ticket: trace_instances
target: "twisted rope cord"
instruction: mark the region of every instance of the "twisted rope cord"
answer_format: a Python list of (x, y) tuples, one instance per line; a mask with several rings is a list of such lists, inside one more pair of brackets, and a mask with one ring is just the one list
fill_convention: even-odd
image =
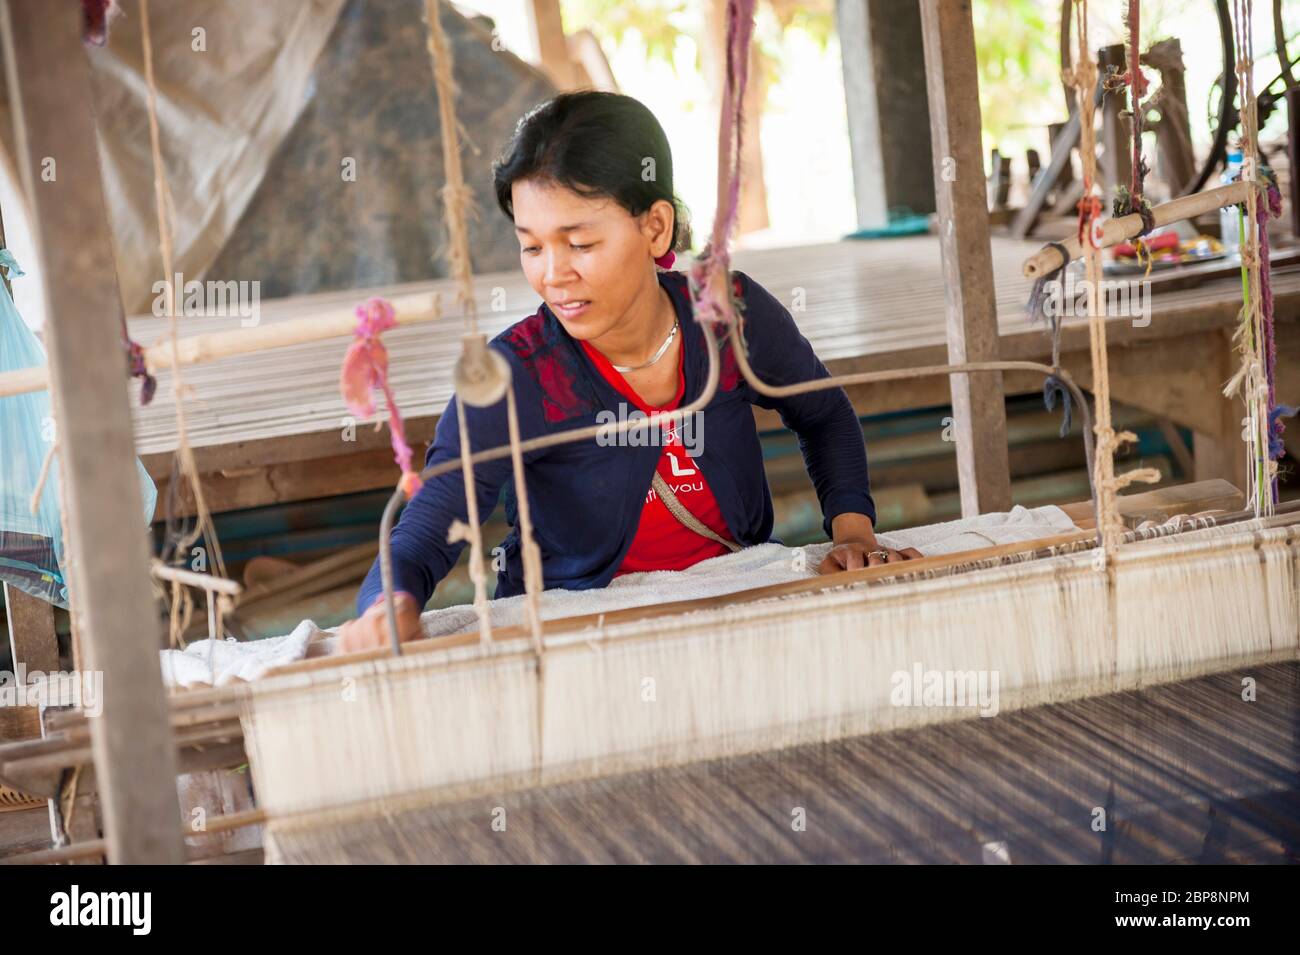
[(1066, 74), (1075, 89), (1080, 115), (1080, 154), (1083, 162), (1084, 196), (1080, 203), (1080, 236), (1083, 246), (1089, 290), (1088, 309), (1094, 397), (1096, 403), (1094, 483), (1099, 518), (1098, 529), (1103, 558), (1108, 569), (1113, 568), (1115, 551), (1122, 541), (1124, 526), (1118, 510), (1118, 491), (1136, 481), (1155, 484), (1160, 478), (1159, 470), (1151, 468), (1136, 469), (1116, 477), (1114, 459), (1116, 449), (1137, 438), (1132, 432), (1116, 432), (1112, 424), (1105, 322), (1100, 310), (1101, 257), (1100, 252), (1101, 204), (1095, 193), (1096, 170), (1095, 111), (1093, 95), (1097, 79), (1097, 66), (1088, 47), (1087, 0), (1076, 0), (1078, 55), (1074, 69)]
[[(1278, 463), (1269, 456), (1270, 418), (1270, 385), (1263, 345), (1267, 337), (1261, 289), (1261, 248), (1257, 190), (1252, 188), (1247, 191), (1245, 216), (1238, 215), (1243, 285), (1243, 305), (1234, 339), (1241, 357), (1241, 366), (1223, 389), (1225, 397), (1240, 396), (1244, 402), (1243, 437), (1249, 477), (1248, 504), (1259, 516), (1274, 513)], [(1242, 129), (1243, 179), (1253, 184), (1259, 183), (1258, 120), (1253, 81), (1253, 0), (1234, 0), (1234, 32)]]
[[(459, 144), (459, 124), (456, 118), (452, 55), (439, 19), (438, 0), (426, 0), (427, 41), (440, 113), (440, 125), (447, 182), (442, 191), (448, 224), (448, 244), (446, 248), (450, 270), (458, 282), (458, 299), (465, 311), (467, 336), (478, 333), (468, 240), (467, 211), (473, 196), (464, 181)], [(474, 604), (482, 641), (490, 643), (492, 631), (487, 606), (482, 536), (475, 490), (472, 445), (462, 401), (457, 401), (460, 430), (460, 463), (465, 487), (468, 523), (455, 521), (448, 531), (449, 542), (467, 541), (470, 545), (469, 572), (475, 591)], [(534, 540), (518, 436), (512, 385), (507, 384), (508, 413), (516, 494), (524, 504), (519, 512), (521, 545), (525, 575), (526, 609), (537, 650), (539, 677), (541, 672), (542, 631), (538, 602), (543, 583), (539, 557)], [(386, 506), (380, 527), (380, 567), (393, 651), (398, 656), (401, 652), (394, 600), (391, 552), (391, 532), (397, 509), (408, 495), (399, 486)]]
[(441, 191), (446, 211), (448, 242), (444, 249), (450, 272), (458, 283), (458, 300), (464, 311), (467, 333), (478, 331), (467, 223), (468, 215), (478, 218), (472, 190), (465, 182), (460, 147), (460, 133), (463, 129), (458, 120), (455, 108), (457, 89), (453, 76), (453, 55), (441, 24), (438, 10), (440, 0), (426, 0), (425, 6), (428, 29), (427, 46), (430, 57), (439, 111), (441, 140), (446, 181)]
[[(189, 442), (183, 395), (185, 388), (179, 355), (175, 302), (173, 237), (171, 227), (174, 209), (162, 156), (157, 108), (157, 86), (154, 74), (148, 0), (141, 0), (140, 8), (143, 60), (147, 94), (146, 100), (159, 234), (159, 248), (164, 274), (164, 295), (168, 321), (177, 434), (176, 460), (181, 478), (188, 482), (195, 500), (196, 522), (194, 532), (176, 543), (176, 552), (185, 552), (199, 537), (206, 537), (212, 553), (212, 565), (216, 576), (225, 577), (226, 572), (220, 545), (203, 490), (192, 447)], [(178, 606), (183, 599), (188, 604), (188, 595), (177, 580), (171, 583), (172, 609), (169, 628), (172, 645), (176, 646), (189, 617), (188, 606), (183, 621), (178, 616)], [(172, 482), (174, 487), (176, 474), (174, 467)]]
[[(468, 235), (467, 212), (472, 206), (474, 196), (464, 180), (459, 137), (460, 127), (455, 108), (456, 87), (453, 75), (453, 57), (439, 16), (439, 0), (426, 0), (427, 40), (439, 110), (441, 138), (446, 182), (442, 190), (449, 238), (445, 247), (449, 270), (458, 283), (457, 297), (464, 314), (466, 334), (478, 334), (476, 306)], [(490, 643), (492, 632), (487, 593), (487, 576), (484, 566), (485, 555), (471, 452), (472, 446), (467, 417), (462, 400), (457, 400), (457, 410), (460, 438), (460, 459), (467, 506), (467, 523), (455, 522), (449, 532), (449, 542), (466, 541), (469, 545), (469, 575), (474, 588), (474, 604), (482, 642)], [(530, 617), (538, 616), (536, 606), (540, 580), (531, 580), (527, 573), (529, 566), (525, 560), (525, 586)], [(521, 530), (521, 538), (531, 541), (531, 522), (526, 530)], [(516, 484), (522, 482), (522, 474), (516, 474)], [(540, 628), (534, 636), (540, 644)]]

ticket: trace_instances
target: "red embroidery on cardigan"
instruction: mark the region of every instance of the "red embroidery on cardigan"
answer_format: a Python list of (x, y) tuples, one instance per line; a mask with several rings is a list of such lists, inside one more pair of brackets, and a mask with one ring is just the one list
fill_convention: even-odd
[(569, 350), (558, 348), (547, 332), (546, 317), (540, 308), (537, 313), (518, 322), (503, 334), (503, 339), (532, 375), (538, 384), (545, 419), (549, 422), (559, 422), (592, 412), (594, 408), (592, 401), (577, 394), (574, 387), (577, 376), (576, 362)]

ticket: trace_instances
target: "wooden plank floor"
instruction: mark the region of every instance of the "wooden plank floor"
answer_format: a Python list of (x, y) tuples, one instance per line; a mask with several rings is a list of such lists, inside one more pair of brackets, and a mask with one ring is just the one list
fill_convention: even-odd
[[(794, 315), (801, 329), (833, 372), (946, 362), (944, 302), (937, 238), (922, 236), (882, 242), (840, 242), (811, 246), (736, 252), (733, 267), (746, 271), (788, 306), (797, 287), (805, 290), (807, 309)], [(360, 426), (353, 441), (343, 440), (347, 414), (337, 388), (339, 365), (349, 340), (339, 338), (253, 355), (235, 357), (184, 369), (189, 433), (202, 470), (229, 472), (378, 449), (387, 445), (387, 435)], [(455, 309), (453, 283), (441, 280), (380, 290), (386, 297), (427, 301), (430, 292), (441, 291), (446, 315), (441, 322), (387, 332), (393, 384), (414, 442), (427, 441), (452, 392), (451, 373), (465, 324)], [(1228, 275), (1197, 287), (1154, 292), (1150, 326), (1136, 329), (1128, 318), (1111, 319), (1111, 343), (1170, 339), (1232, 323), (1240, 304), (1240, 281)], [(1041, 244), (994, 238), (993, 255), (1004, 358), (1043, 358), (1050, 353), (1043, 329), (1029, 325), (1023, 312), (1029, 285), (1020, 272), (1024, 258)], [(480, 327), (489, 337), (537, 309), (538, 298), (519, 271), (478, 275), (475, 285)], [(170, 374), (161, 374), (154, 404), (135, 408), (137, 447), (155, 478), (167, 476), (175, 438)], [(260, 323), (275, 322), (310, 314), (351, 312), (367, 293), (352, 291), (261, 302)], [(1300, 265), (1278, 268), (1272, 284), (1280, 313), (1300, 313)], [(182, 336), (240, 328), (239, 316), (181, 318)], [(147, 345), (165, 338), (166, 321), (147, 315), (130, 321), (133, 337)], [(1077, 347), (1086, 323), (1073, 319), (1066, 327)]]

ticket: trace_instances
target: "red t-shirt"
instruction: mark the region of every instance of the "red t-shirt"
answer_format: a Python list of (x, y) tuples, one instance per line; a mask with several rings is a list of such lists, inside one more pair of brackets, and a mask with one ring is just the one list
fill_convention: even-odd
[[(632, 543), (615, 575), (644, 571), (685, 569), (703, 560), (729, 552), (726, 547), (699, 534), (683, 525), (668, 509), (651, 486), (647, 491), (638, 526)], [(726, 540), (733, 540), (713, 494), (696, 460), (687, 455), (679, 434), (680, 423), (666, 435), (657, 467), (659, 473), (685, 507), (699, 520)], [(658, 408), (646, 404), (605, 356), (587, 342), (581, 341), (583, 348), (606, 380), (638, 409), (648, 415), (677, 408), (684, 394), (684, 347), (679, 345), (678, 387), (672, 401)], [(652, 435), (658, 439), (663, 432), (655, 431)]]

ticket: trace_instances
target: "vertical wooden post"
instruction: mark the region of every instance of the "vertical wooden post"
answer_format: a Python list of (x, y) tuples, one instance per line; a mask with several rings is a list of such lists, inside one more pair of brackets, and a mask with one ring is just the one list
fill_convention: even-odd
[(1190, 120), (1188, 113), (1184, 64), (1180, 40), (1174, 36), (1157, 41), (1143, 57), (1145, 63), (1159, 71), (1161, 90), (1159, 104), (1160, 118), (1155, 128), (1157, 139), (1161, 172), (1173, 195), (1180, 195), (1193, 181), (1197, 171), (1191, 135)]
[(835, 16), (839, 36), (858, 228), (881, 228), (889, 224), (889, 209), (902, 206), (922, 215), (935, 211), (933, 184), (918, 159), (931, 152), (929, 116), (923, 102), (926, 81), (919, 0), (835, 0)]
[(532, 33), (537, 46), (540, 63), (544, 71), (561, 91), (575, 88), (577, 84), (573, 62), (569, 53), (566, 35), (563, 28), (560, 0), (528, 0), (525, 7)]
[(49, 309), (45, 336), (57, 433), (69, 503), (67, 548), (78, 570), (71, 598), (88, 636), (88, 666), (102, 678), (103, 714), (90, 721), (93, 753), (111, 863), (183, 863), (176, 781), (175, 752), (161, 676), (159, 624), (148, 578), (148, 552), (128, 399), (127, 366), (117, 320), (122, 310), (98, 162), (91, 73), (82, 41), (82, 4), (62, 1), (37, 3), (7, 1), (0, 9), (0, 21), (17, 144), (17, 162), (30, 200)]
[[(1130, 119), (1124, 114), (1128, 107), (1127, 87), (1120, 86), (1107, 92), (1102, 102), (1101, 161), (1103, 183), (1111, 191), (1121, 185), (1128, 187), (1131, 181), (1132, 167), (1130, 148), (1132, 136)], [(1098, 65), (1104, 78), (1109, 68), (1121, 74), (1126, 70), (1126, 51), (1123, 44), (1114, 44), (1098, 50)]]
[[(985, 177), (983, 170), (978, 75), (970, 0), (921, 0), (934, 175), (945, 291), (949, 361), (953, 363), (998, 360), (999, 345)], [(1002, 372), (950, 376), (954, 425), (963, 516), (1010, 509), (1011, 503)]]

